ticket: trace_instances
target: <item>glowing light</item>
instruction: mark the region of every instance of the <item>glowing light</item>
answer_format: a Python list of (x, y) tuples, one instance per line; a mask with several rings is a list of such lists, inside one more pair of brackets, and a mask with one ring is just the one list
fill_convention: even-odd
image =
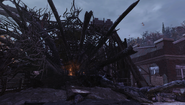
[(79, 69), (79, 64), (76, 63), (78, 62), (73, 62), (71, 61), (68, 63), (69, 64), (62, 67), (63, 68), (67, 70), (68, 70), (69, 74), (68, 72), (68, 76), (75, 76), (76, 73)]
[(69, 76), (73, 76), (72, 69), (70, 67), (69, 72)]

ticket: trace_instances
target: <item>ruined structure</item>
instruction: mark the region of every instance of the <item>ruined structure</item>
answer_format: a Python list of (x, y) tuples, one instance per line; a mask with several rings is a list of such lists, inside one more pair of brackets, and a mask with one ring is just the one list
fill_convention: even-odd
[[(74, 35), (68, 39), (66, 35), (63, 39), (62, 37), (62, 39), (65, 46), (61, 47), (63, 48), (65, 47), (66, 51), (65, 49), (68, 58), (64, 59), (63, 58), (64, 64), (64, 66), (66, 62), (70, 62), (69, 67), (71, 62), (75, 62), (76, 66), (73, 67), (78, 68), (80, 69), (76, 70), (73, 70), (73, 68), (69, 68), (69, 70), (73, 71), (77, 72), (75, 73), (73, 72), (72, 75), (76, 74), (77, 75), (83, 75), (81, 74), (89, 75), (93, 75), (100, 74), (104, 72), (110, 71), (109, 69), (105, 70), (105, 68), (111, 68), (112, 74), (108, 73), (115, 79), (118, 80), (120, 77), (125, 78), (129, 78), (129, 72), (131, 71), (133, 74), (135, 79), (137, 80), (138, 86), (145, 86), (147, 85), (143, 77), (140, 75), (138, 70), (132, 62), (129, 56), (128, 58), (126, 54), (131, 54), (136, 52), (132, 51), (128, 51), (133, 49), (130, 47), (127, 48), (126, 39), (124, 43), (121, 41), (115, 29), (114, 29), (116, 26), (128, 13), (138, 2), (137, 2), (132, 5), (116, 20), (114, 24), (109, 20), (106, 21), (108, 22), (101, 22), (96, 19), (96, 18), (89, 24), (90, 19), (92, 15), (92, 11), (88, 12), (86, 12), (83, 23), (80, 37), (72, 38), (75, 37)], [(80, 10), (75, 10), (75, 8), (74, 3), (71, 9), (71, 10), (73, 9), (74, 10), (70, 13), (65, 12), (64, 15), (67, 16), (67, 21), (64, 22), (64, 25), (67, 28), (63, 30), (61, 27), (63, 26), (59, 26), (60, 30), (61, 33), (65, 33), (71, 31), (74, 33), (76, 32), (78, 28), (74, 30), (74, 26), (75, 28), (77, 23), (80, 24), (79, 22), (78, 15)], [(56, 13), (57, 13), (55, 8), (51, 1), (48, 1), (56, 18), (58, 24), (60, 25), (59, 22), (60, 22)], [(71, 24), (72, 23), (71, 19), (73, 19), (75, 23)], [(66, 14), (71, 14), (69, 15), (65, 15)], [(71, 25), (73, 28), (70, 27)], [(73, 49), (75, 48), (76, 50)], [(125, 57), (127, 58), (122, 58)]]
[[(1, 8), (6, 12), (7, 20), (3, 20), (0, 24), (0, 43), (1, 41), (0, 50), (0, 74), (2, 89), (2, 94), (6, 91), (7, 81), (11, 80), (11, 77), (15, 77), (19, 73), (25, 74), (25, 79), (28, 83), (27, 87), (39, 87), (35, 84), (41, 85), (43, 82), (43, 87), (59, 89), (63, 89), (67, 91), (67, 96), (70, 96), (70, 90), (69, 86), (74, 84), (82, 86), (97, 86), (108, 87), (115, 91), (122, 93), (140, 102), (147, 102), (152, 103), (150, 99), (146, 99), (152, 95), (167, 88), (174, 86), (185, 85), (185, 81), (178, 81), (159, 87), (144, 87), (149, 85), (148, 84), (140, 73), (136, 65), (131, 61), (130, 55), (137, 53), (137, 51), (134, 51), (132, 46), (127, 46), (126, 38), (123, 43), (114, 29), (128, 13), (138, 4), (139, 0), (128, 7), (125, 12), (123, 12), (113, 24), (110, 20), (100, 21), (94, 18), (92, 22), (90, 20), (93, 15), (92, 11), (85, 13), (84, 20), (82, 23), (78, 16), (81, 10), (76, 8), (73, 0), (73, 4), (70, 12), (66, 11), (63, 15), (66, 19), (61, 21), (52, 0), (47, 0), (57, 21), (50, 21), (51, 13), (46, 11), (43, 13), (41, 9), (36, 11), (28, 9), (26, 5), (20, 1), (12, 0), (10, 1), (15, 4), (17, 11), (11, 11), (9, 7), (0, 2)], [(130, 72), (131, 72), (138, 86), (144, 88), (129, 87), (129, 82), (124, 79), (130, 79)], [(124, 86), (118, 83), (118, 82), (125, 82)], [(20, 82), (19, 89), (21, 89), (21, 80)], [(11, 16), (11, 19), (7, 18)]]
[[(41, 14), (41, 10), (37, 11), (29, 10), (25, 4), (21, 2), (12, 1), (15, 5), (17, 10), (11, 11), (11, 7), (4, 5), (1, 1), (0, 5), (6, 14), (1, 13), (4, 15), (10, 17), (15, 21), (19, 28), (10, 22), (6, 21), (2, 22), (1, 27), (1, 35), (7, 35), (15, 39), (13, 43), (5, 38), (6, 39), (1, 38), (1, 42), (3, 43), (11, 49), (16, 48), (17, 54), (14, 50), (10, 50), (3, 47), (1, 53), (3, 53), (2, 60), (1, 68), (3, 71), (1, 75), (2, 77), (4, 72), (6, 72), (9, 68), (13, 69), (14, 73), (26, 72), (25, 77), (29, 79), (33, 71), (39, 71), (41, 75), (35, 76), (39, 79), (48, 82), (49, 80), (56, 81), (57, 84), (62, 81), (66, 81), (67, 76), (80, 76), (84, 75), (89, 76), (106, 75), (110, 76), (112, 80), (119, 82), (125, 82), (125, 85), (129, 85), (130, 71), (131, 71), (139, 87), (147, 86), (147, 84), (143, 77), (139, 75), (139, 71), (130, 58), (129, 55), (136, 53), (131, 46), (127, 46), (126, 38), (123, 43), (116, 32), (115, 28), (124, 17), (136, 6), (139, 1), (133, 3), (113, 24), (110, 20), (104, 21), (100, 21), (95, 18), (90, 22), (93, 12), (86, 12), (84, 18), (84, 23), (77, 17), (81, 11), (81, 9), (75, 7), (74, 0), (70, 12), (66, 11), (63, 15), (65, 18), (65, 20), (61, 20), (53, 3), (52, 0), (48, 0), (48, 2), (57, 21), (50, 21), (50, 13), (45, 12)], [(8, 62), (4, 60), (9, 59)], [(25, 72), (25, 69), (30, 69), (28, 70)], [(12, 51), (14, 53), (12, 56)], [(9, 29), (8, 31), (5, 29)]]

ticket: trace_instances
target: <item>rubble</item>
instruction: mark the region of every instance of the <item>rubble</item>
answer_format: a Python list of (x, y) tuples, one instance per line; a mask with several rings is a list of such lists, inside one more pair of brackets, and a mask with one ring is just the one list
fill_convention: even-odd
[[(78, 103), (78, 105), (101, 105), (105, 104), (112, 105), (116, 105), (120, 104), (129, 105), (141, 105), (141, 103), (145, 105), (167, 105), (168, 102), (168, 105), (169, 105), (172, 103), (179, 103), (179, 105), (184, 102), (177, 102), (176, 97), (177, 96), (173, 93), (161, 93), (157, 95), (153, 101), (153, 103), (139, 102), (135, 101), (131, 98), (128, 97), (126, 93), (126, 95), (118, 92), (113, 91), (111, 88), (97, 87), (85, 87), (73, 86), (71, 89), (69, 88), (73, 94), (73, 98), (67, 100), (68, 96), (67, 97), (67, 92), (68, 91), (59, 89), (43, 88), (29, 88), (25, 90), (19, 91), (21, 92), (8, 93), (0, 97), (0, 99), (1, 105), (34, 105), (34, 103), (38, 105), (68, 105)], [(155, 101), (159, 101), (160, 102), (155, 102)]]
[[(113, 91), (109, 88), (94, 87), (92, 88), (84, 88), (87, 89), (85, 90), (90, 92), (86, 97), (83, 97), (83, 96), (79, 94), (75, 95), (75, 96), (74, 100), (65, 101), (67, 100), (67, 95), (65, 90), (61, 90), (46, 88), (31, 88), (24, 90), (23, 90), (19, 92), (12, 93), (8, 93), (0, 97), (0, 99), (1, 105), (20, 105), (25, 103), (46, 103), (50, 102), (50, 103), (66, 101), (64, 102), (69, 103), (73, 103), (73, 101), (77, 101), (75, 102), (78, 103), (82, 101), (83, 99), (90, 99), (95, 100), (108, 99), (106, 100), (110, 99), (122, 101), (128, 101), (128, 99), (126, 99), (126, 96), (120, 93), (117, 93)], [(82, 98), (82, 100), (78, 101), (77, 98)], [(80, 90), (79, 88), (78, 90)]]
[(67, 99), (66, 95), (66, 91), (62, 90), (59, 90), (47, 88), (39, 88), (33, 89), (35, 88), (28, 88), (30, 89), (23, 90), (19, 92), (12, 93), (8, 93), (0, 97), (0, 99), (1, 105), (20, 105), (25, 103), (26, 102), (45, 102), (43, 103), (48, 102), (56, 102), (61, 100), (65, 100)]

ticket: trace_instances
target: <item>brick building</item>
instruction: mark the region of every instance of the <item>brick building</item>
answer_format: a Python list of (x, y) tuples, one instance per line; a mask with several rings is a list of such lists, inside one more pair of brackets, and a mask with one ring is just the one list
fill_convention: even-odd
[[(149, 84), (151, 84), (152, 83), (151, 78), (152, 75), (156, 75), (165, 77), (167, 78), (163, 78), (163, 83), (170, 82), (175, 80), (184, 78), (185, 76), (185, 35), (184, 37), (176, 41), (172, 40), (174, 39), (166, 38), (162, 38), (154, 42), (154, 46), (136, 47), (134, 47), (134, 50), (138, 51), (137, 53), (131, 56), (131, 57), (133, 61), (138, 67), (139, 68), (141, 73)], [(155, 73), (152, 74), (153, 70)]]

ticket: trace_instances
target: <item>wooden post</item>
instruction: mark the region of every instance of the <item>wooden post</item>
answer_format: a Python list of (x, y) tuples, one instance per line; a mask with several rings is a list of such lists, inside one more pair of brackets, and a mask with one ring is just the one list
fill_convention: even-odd
[(7, 77), (2, 77), (1, 80), (2, 90), (0, 95), (4, 95), (4, 94), (6, 90), (7, 81)]
[[(132, 73), (135, 80), (136, 80), (138, 87), (141, 87), (148, 86), (147, 82), (146, 81), (142, 75), (140, 73), (137, 67), (132, 61), (130, 57), (130, 56), (126, 57), (125, 58), (126, 63), (125, 61), (126, 64), (127, 62), (128, 67)], [(123, 44), (121, 40), (118, 36), (117, 34), (118, 33), (114, 34), (115, 39), (117, 39), (118, 45), (121, 50), (123, 50), (127, 48), (127, 44), (126, 39), (124, 40), (125, 42), (124, 41), (125, 45)]]
[(181, 74), (183, 80), (184, 78), (183, 68), (181, 66)]
[(89, 58), (94, 57), (92, 55), (96, 53), (97, 53), (97, 52), (107, 40), (109, 36), (110, 36), (114, 35), (112, 34), (115, 29), (115, 28), (127, 14), (137, 5), (140, 0), (139, 0), (135, 2), (126, 9), (118, 18), (109, 29), (104, 38), (100, 38), (102, 39), (100, 40), (98, 45), (96, 46), (98, 47), (94, 47), (96, 48), (92, 50)]
[(22, 78), (20, 78), (19, 84), (18, 91), (21, 91), (22, 83)]
[(68, 55), (70, 52), (69, 51), (69, 47), (67, 43), (66, 39), (64, 35), (63, 27), (59, 16), (54, 4), (52, 0), (48, 0), (48, 2), (50, 6), (57, 21), (59, 28), (60, 32), (59, 39), (60, 37), (63, 41), (63, 43), (65, 47), (62, 47), (67, 51)]

